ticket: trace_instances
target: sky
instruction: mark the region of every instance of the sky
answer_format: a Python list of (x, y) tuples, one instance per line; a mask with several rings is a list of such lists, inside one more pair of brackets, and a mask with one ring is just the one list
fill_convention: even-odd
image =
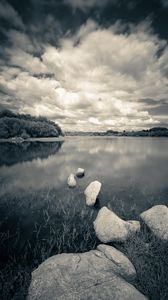
[(168, 125), (168, 10), (168, 0), (19, 0), (0, 0), (0, 110), (9, 109), (16, 112), (30, 114), (37, 116), (42, 115), (56, 122), (65, 130), (71, 131), (75, 130), (82, 131), (127, 130), (136, 130)]

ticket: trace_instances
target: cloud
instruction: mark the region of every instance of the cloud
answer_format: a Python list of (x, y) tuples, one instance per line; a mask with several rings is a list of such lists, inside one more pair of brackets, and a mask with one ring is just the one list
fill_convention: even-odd
[(16, 27), (23, 29), (24, 27), (24, 26), (23, 22), (21, 18), (15, 9), (6, 1), (2, 1), (0, 4), (0, 18), (7, 20), (8, 22), (12, 24)]
[(96, 118), (92, 117), (88, 119), (89, 123), (95, 125), (101, 125), (101, 122)]
[[(84, 12), (88, 11), (89, 9), (96, 8), (100, 8), (104, 7), (109, 4), (112, 5), (119, 7), (123, 6), (127, 8), (128, 9), (132, 9), (136, 6), (139, 1), (127, 0), (64, 0), (64, 3), (69, 5), (74, 9), (78, 9)], [(167, 0), (162, 0), (165, 1)]]
[[(65, 0), (65, 4), (66, 3), (70, 5), (74, 8), (76, 9), (77, 8), (85, 11), (87, 9), (91, 8), (95, 6), (99, 7), (104, 6), (110, 1), (108, 0)], [(114, 1), (116, 2), (115, 0), (111, 0), (114, 2)]]
[(35, 46), (29, 36), (22, 32), (15, 30), (9, 30), (6, 34), (8, 38), (8, 39), (12, 46), (12, 48), (20, 49), (24, 50), (28, 52), (34, 52), (36, 50)]
[[(39, 7), (36, 2), (36, 6), (37, 5), (34, 9), (35, 16), (33, 21), (31, 23), (29, 29), (36, 42), (36, 47), (38, 47), (41, 49), (42, 46), (45, 42), (45, 44), (58, 45), (59, 41), (59, 39), (63, 34), (63, 25), (57, 16), (56, 17), (52, 15), (52, 10), (53, 12), (56, 7), (56, 3), (54, 0), (54, 5), (52, 8), (48, 5), (52, 2), (46, 3), (51, 10), (51, 13), (45, 15), (41, 14), (40, 16), (36, 16), (36, 13), (43, 3), (42, 4), (40, 0)], [(66, 22), (66, 21), (67, 20), (63, 21)]]
[(168, 0), (161, 0), (162, 5), (167, 8), (168, 6)]
[(43, 64), (39, 58), (40, 57), (36, 57), (26, 52), (21, 49), (10, 49), (6, 50), (6, 52), (10, 57), (10, 61), (9, 63), (14, 66), (19, 67), (22, 69), (27, 71), (32, 74), (47, 73), (47, 69), (45, 65)]
[[(168, 96), (168, 67), (167, 63), (168, 51), (167, 43), (152, 32), (148, 21), (135, 26), (118, 22), (108, 28), (102, 28), (92, 20), (88, 20), (75, 34), (69, 34), (59, 40), (59, 48), (47, 43), (42, 46), (42, 55), (35, 56), (36, 48), (35, 43), (25, 34), (21, 34), (14, 31), (8, 35), (12, 44), (11, 48), (4, 48), (5, 52), (8, 56), (8, 66), (2, 66), (0, 83), (4, 88), (9, 97), (2, 95), (4, 105), (13, 99), (18, 104), (14, 107), (21, 112), (39, 115), (44, 115), (60, 123), (64, 130), (106, 130), (111, 128), (120, 130), (145, 128), (167, 122), (167, 110), (162, 108)], [(21, 45), (17, 42), (22, 40)]]

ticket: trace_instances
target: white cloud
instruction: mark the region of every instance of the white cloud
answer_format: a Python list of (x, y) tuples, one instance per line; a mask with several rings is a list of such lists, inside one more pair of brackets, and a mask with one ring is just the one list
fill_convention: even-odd
[[(149, 127), (159, 123), (159, 121), (165, 122), (167, 118), (166, 114), (161, 116), (149, 113), (149, 106), (141, 99), (155, 99), (157, 104), (161, 104), (163, 99), (167, 99), (168, 95), (168, 67), (167, 63), (168, 53), (168, 48), (166, 42), (160, 39), (151, 31), (148, 23), (140, 24), (136, 27), (130, 26), (129, 32), (123, 33), (124, 25), (118, 22), (109, 28), (100, 28), (97, 24), (90, 20), (80, 28), (78, 32), (72, 36), (67, 36), (59, 41), (61, 46), (57, 48), (50, 45), (43, 45), (44, 51), (41, 57), (34, 57), (31, 51), (32, 43), (28, 52), (29, 39), (26, 35), (20, 36), (15, 33), (15, 40), (23, 40), (21, 48), (13, 41), (13, 47), (5, 50), (9, 57), (10, 67), (4, 69), (0, 78), (0, 83), (15, 96), (20, 104), (20, 111), (27, 112), (38, 115), (43, 114), (50, 118), (60, 122), (64, 130), (104, 130), (110, 128), (122, 130), (123, 129), (135, 129), (143, 127)], [(33, 74), (46, 73), (55, 75), (50, 77), (40, 76), (34, 77)], [(19, 72), (16, 66), (20, 67), (25, 70)]]
[(88, 121), (92, 124), (95, 125), (101, 125), (101, 123), (97, 118), (91, 117), (91, 119), (90, 117)]
[(24, 69), (32, 74), (46, 73), (47, 71), (47, 67), (40, 61), (39, 57), (36, 57), (26, 52), (21, 49), (10, 49), (6, 50), (6, 52), (9, 56), (10, 54), (10, 64)]

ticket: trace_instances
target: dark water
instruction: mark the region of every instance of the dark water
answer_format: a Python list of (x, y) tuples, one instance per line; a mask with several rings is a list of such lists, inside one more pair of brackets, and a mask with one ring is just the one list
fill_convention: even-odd
[[(42, 142), (24, 143), (19, 145), (4, 143), (0, 145), (0, 240), (1, 246), (0, 251), (1, 267), (4, 271), (1, 279), (4, 283), (4, 291), (6, 288), (6, 298), (21, 299), (19, 292), (28, 280), (30, 271), (49, 256), (59, 252), (85, 251), (95, 247), (97, 242), (94, 233), (92, 223), (98, 211), (102, 206), (106, 205), (124, 219), (138, 219), (139, 213), (155, 204), (168, 204), (168, 138), (97, 138), (89, 137), (73, 138), (65, 138), (65, 141), (55, 142)], [(92, 208), (86, 208), (83, 192), (87, 185), (94, 180), (102, 181), (102, 188), (96, 206)], [(66, 182), (69, 174), (76, 171), (79, 166), (87, 170), (84, 178), (78, 180), (78, 186), (74, 189), (68, 189)], [(11, 286), (11, 292), (7, 283), (8, 279)], [(25, 280), (25, 271), (27, 275)]]

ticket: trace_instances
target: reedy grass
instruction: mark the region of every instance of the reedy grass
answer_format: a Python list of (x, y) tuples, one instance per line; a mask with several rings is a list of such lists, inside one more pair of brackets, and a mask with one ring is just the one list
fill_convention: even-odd
[[(0, 235), (0, 244), (5, 247), (8, 243), (8, 249), (10, 244), (11, 246), (8, 255), (8, 260), (0, 263), (0, 299), (4, 300), (13, 299), (26, 299), (27, 290), (31, 279), (31, 272), (41, 263), (49, 257), (64, 252), (84, 252), (95, 248), (98, 242), (95, 236), (92, 224), (94, 211), (87, 209), (80, 209), (78, 203), (69, 209), (69, 205), (65, 208), (61, 201), (57, 201), (56, 206), (60, 209), (55, 214), (51, 213), (52, 205), (50, 202), (50, 196), (48, 193), (48, 206), (40, 210), (40, 222), (35, 222), (29, 239), (21, 247), (22, 233), (19, 227), (13, 235), (9, 231)], [(19, 248), (20, 252), (14, 251)]]
[[(85, 203), (80, 206), (79, 202), (73, 202), (74, 192), (69, 191), (69, 196), (66, 207), (59, 198), (55, 201), (55, 192), (49, 190), (40, 196), (45, 198), (45, 206), (41, 207), (39, 212), (40, 218), (36, 220), (30, 230), (29, 239), (22, 241), (23, 233), (21, 228), (17, 227), (16, 231), (12, 234), (8, 231), (0, 233), (0, 244), (5, 247), (8, 246), (9, 252), (5, 261), (1, 261), (0, 270), (0, 300), (7, 300), (16, 299), (20, 300), (25, 299), (31, 279), (31, 272), (41, 263), (49, 257), (60, 253), (83, 252), (95, 249), (99, 242), (95, 235), (93, 227), (93, 222), (97, 213), (98, 207), (92, 208), (85, 208)], [(135, 284), (137, 288), (152, 300), (164, 300), (168, 299), (168, 243), (162, 243), (154, 238), (146, 228), (142, 226), (142, 231), (138, 234), (131, 237), (128, 241), (123, 244), (114, 244), (114, 246), (126, 254), (135, 266), (137, 273), (137, 280)], [(124, 215), (124, 203), (120, 203), (120, 216)], [(37, 195), (35, 195), (29, 206), (34, 205), (35, 201), (39, 199)], [(134, 215), (134, 206), (130, 212), (130, 217)], [(17, 198), (19, 208), (22, 209), (23, 201), (21, 205)]]

